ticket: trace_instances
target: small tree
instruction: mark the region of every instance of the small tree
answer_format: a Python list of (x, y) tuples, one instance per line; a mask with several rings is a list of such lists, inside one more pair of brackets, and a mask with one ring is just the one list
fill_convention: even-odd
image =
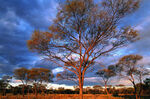
[(53, 75), (51, 71), (51, 70), (43, 68), (31, 68), (33, 69), (29, 70), (28, 77), (31, 83), (32, 82), (34, 86), (34, 90), (36, 97), (38, 93), (38, 89), (40, 88), (42, 92), (44, 91), (43, 88), (44, 88), (43, 83), (50, 82), (52, 82)]
[(150, 78), (146, 78), (144, 81), (145, 85), (148, 87), (150, 87)]
[(126, 86), (123, 84), (119, 84), (114, 86), (119, 87), (121, 88)]
[(35, 31), (32, 36), (30, 41), (29, 39), (28, 41), (28, 45), (29, 49), (40, 54), (44, 55), (47, 59), (69, 71), (73, 72), (78, 78), (80, 91), (80, 99), (84, 98), (83, 97), (83, 91), (84, 79), (85, 73), (89, 67), (93, 66), (93, 62), (97, 60), (100, 57), (116, 49), (134, 41), (137, 40), (138, 35), (136, 31), (129, 27), (120, 27), (119, 24), (120, 20), (137, 9), (139, 4), (139, 0), (102, 0), (101, 3), (97, 4), (92, 0), (67, 0), (59, 6), (58, 12), (56, 18), (53, 22), (49, 28), (49, 31), (45, 32)]
[(6, 75), (1, 78), (3, 79), (0, 79), (0, 92), (2, 92), (2, 95), (6, 95), (6, 88), (8, 87), (11, 77), (7, 75)]
[(150, 78), (146, 78), (144, 81), (144, 85), (143, 90), (144, 88), (144, 93), (149, 95), (150, 91)]
[(144, 65), (139, 65), (134, 75), (135, 75), (135, 76), (139, 83), (139, 84), (138, 88), (139, 86), (138, 90), (139, 88), (138, 94), (140, 98), (143, 88), (143, 82), (144, 76), (149, 75), (150, 71), (149, 73), (148, 69), (144, 68)]
[(94, 85), (93, 88), (95, 94), (98, 93), (100, 93), (102, 90), (103, 89), (102, 86), (98, 85)]
[(28, 83), (29, 79), (28, 78), (28, 74), (29, 70), (23, 67), (21, 68), (15, 69), (14, 72), (14, 77), (22, 82), (23, 86), (22, 87), (22, 94), (24, 97), (24, 90)]
[(93, 88), (94, 89), (99, 89), (97, 90), (103, 89), (102, 86), (98, 85), (94, 85)]
[[(118, 67), (122, 68), (121, 75), (122, 76), (126, 78), (133, 84), (134, 90), (134, 94), (136, 95), (136, 99), (140, 98), (140, 96), (142, 88), (142, 80), (144, 76), (148, 74), (147, 69), (142, 66), (137, 64), (137, 62), (143, 58), (142, 56), (138, 55), (129, 55), (122, 57), (119, 61), (119, 62), (117, 66), (120, 66)], [(140, 89), (138, 94), (137, 90), (136, 81), (135, 79), (137, 79), (138, 82), (139, 80), (140, 85)], [(139, 95), (139, 98), (138, 96)]]
[(107, 69), (100, 69), (97, 73), (96, 71), (96, 75), (97, 75), (102, 78), (105, 88), (106, 93), (107, 93), (108, 96), (109, 94), (109, 93), (107, 89), (107, 85), (110, 79), (111, 78), (115, 76), (116, 74), (113, 70), (113, 68), (112, 70), (113, 65), (110, 65), (110, 67), (109, 65)]

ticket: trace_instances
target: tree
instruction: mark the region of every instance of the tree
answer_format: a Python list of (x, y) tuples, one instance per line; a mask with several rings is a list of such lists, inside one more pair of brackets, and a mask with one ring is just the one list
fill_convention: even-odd
[(149, 87), (150, 87), (150, 78), (146, 78), (144, 81), (145, 85)]
[(140, 98), (141, 94), (141, 93), (143, 89), (143, 80), (146, 75), (149, 75), (150, 71), (149, 73), (148, 69), (145, 68), (144, 65), (138, 65), (138, 67), (134, 75), (135, 75), (136, 78), (139, 82), (138, 90), (139, 88), (138, 94)]
[(119, 84), (114, 86), (118, 87), (125, 87), (125, 85), (123, 84)]
[(93, 88), (94, 89), (99, 89), (97, 90), (103, 89), (102, 86), (98, 85), (94, 85)]
[[(138, 55), (129, 55), (122, 57), (119, 61), (118, 66), (122, 68), (121, 75), (122, 76), (126, 78), (133, 84), (134, 90), (134, 94), (136, 95), (136, 99), (140, 98), (141, 90), (142, 88), (141, 87), (139, 92), (138, 94), (137, 90), (137, 87), (135, 81), (135, 79), (139, 80), (140, 84), (140, 87), (142, 86), (142, 80), (144, 76), (148, 74), (147, 70), (142, 66), (137, 64), (137, 62), (143, 58), (142, 56)], [(139, 95), (139, 98), (138, 96)]]
[(145, 78), (144, 83), (144, 85), (143, 90), (144, 88), (144, 93), (149, 95), (150, 91), (150, 78)]
[(94, 85), (93, 88), (93, 90), (95, 94), (98, 93), (99, 95), (100, 91), (101, 93), (103, 89), (102, 86), (98, 85)]
[(6, 88), (8, 87), (11, 77), (7, 75), (6, 75), (1, 78), (3, 79), (0, 79), (0, 93), (1, 91), (3, 95), (6, 95)]
[(119, 21), (127, 15), (133, 12), (137, 9), (139, 4), (139, 0), (102, 0), (101, 4), (97, 4), (92, 0), (67, 0), (59, 6), (58, 12), (56, 17), (57, 18), (53, 20), (53, 22), (49, 28), (49, 31), (43, 32), (39, 31), (35, 31), (32, 36), (31, 38), (32, 39), (27, 41), (28, 46), (31, 51), (36, 52), (45, 56), (46, 59), (51, 61), (52, 62), (65, 69), (72, 72), (77, 76), (79, 81), (80, 95), (80, 99), (84, 98), (83, 97), (83, 91), (84, 77), (85, 73), (89, 67), (93, 66), (92, 62), (94, 62), (104, 55), (122, 46), (137, 40), (138, 38), (138, 33), (130, 27), (123, 27), (119, 26)]
[(96, 76), (97, 75), (102, 78), (105, 88), (105, 92), (106, 90), (107, 95), (109, 95), (109, 93), (107, 89), (107, 85), (111, 77), (115, 76), (116, 74), (112, 69), (111, 67), (113, 67), (113, 65), (110, 65), (110, 67), (109, 65), (107, 69), (101, 69), (96, 72)]
[(14, 72), (14, 77), (22, 82), (23, 86), (22, 87), (22, 94), (24, 97), (24, 90), (28, 83), (29, 79), (28, 78), (28, 74), (29, 70), (23, 67), (21, 68), (15, 69)]
[(43, 91), (44, 86), (43, 83), (50, 82), (52, 82), (53, 77), (54, 77), (51, 70), (43, 68), (33, 68), (29, 70), (28, 77), (31, 83), (32, 82), (34, 86), (34, 92), (37, 97), (38, 91), (36, 91), (40, 88), (43, 93), (44, 89)]

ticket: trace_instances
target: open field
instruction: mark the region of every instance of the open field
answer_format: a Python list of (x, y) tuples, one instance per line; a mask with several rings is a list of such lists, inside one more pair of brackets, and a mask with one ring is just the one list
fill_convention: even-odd
[[(78, 94), (50, 94), (46, 95), (48, 94), (44, 95), (40, 95), (40, 93), (37, 97), (34, 95), (25, 95), (24, 97), (21, 95), (14, 95), (0, 96), (0, 99), (79, 99)], [(119, 97), (109, 96), (101, 94), (94, 94), (96, 95), (90, 94), (84, 94), (84, 99), (135, 99), (134, 96), (135, 95), (126, 95), (123, 97)], [(140, 98), (142, 99), (150, 99), (150, 96), (144, 96), (142, 97)]]
[[(4, 97), (0, 96), (0, 99), (79, 99), (78, 94), (50, 94), (48, 95), (38, 95), (36, 98), (35, 95), (27, 95), (24, 97), (21, 96), (23, 95), (15, 95), (17, 96), (13, 95), (15, 96), (11, 95), (3, 96)], [(117, 97), (109, 96), (109, 97), (105, 95), (98, 95), (100, 94), (95, 95), (89, 94), (85, 94), (84, 97), (84, 99), (123, 99), (125, 98)]]

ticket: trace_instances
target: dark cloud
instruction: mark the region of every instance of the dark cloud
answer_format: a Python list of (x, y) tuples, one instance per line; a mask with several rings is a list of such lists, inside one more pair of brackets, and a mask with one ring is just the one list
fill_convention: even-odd
[(56, 11), (57, 3), (53, 0), (29, 0), (31, 1), (23, 0), (6, 0), (8, 1), (4, 0), (1, 0), (0, 2), (1, 6), (0, 9), (4, 15), (5, 14), (9, 12), (9, 11), (13, 11), (16, 15), (17, 16), (22, 19), (28, 23), (32, 26), (36, 28), (47, 28), (45, 27), (49, 26), (51, 18), (54, 18)]
[[(57, 4), (54, 0), (30, 0), (32, 1), (24, 0), (1, 0), (0, 3), (0, 60), (1, 58), (0, 65), (0, 73), (3, 74), (12, 74), (13, 69), (21, 67), (25, 67), (27, 68), (34, 67), (35, 64), (36, 66), (39, 60), (35, 54), (30, 52), (27, 47), (26, 42), (30, 37), (34, 29), (42, 29), (46, 30), (49, 25), (50, 25), (51, 21), (55, 16)], [(44, 63), (43, 65), (41, 61), (41, 65), (47, 66)]]

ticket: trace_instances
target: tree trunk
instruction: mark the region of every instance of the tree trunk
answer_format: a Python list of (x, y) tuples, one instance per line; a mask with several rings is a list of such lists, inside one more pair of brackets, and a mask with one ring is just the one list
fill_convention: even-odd
[(37, 88), (36, 83), (33, 88), (34, 93), (37, 98)]
[(80, 87), (79, 86), (80, 90), (79, 96), (80, 94), (80, 99), (83, 99), (83, 86), (81, 84)]
[(6, 96), (6, 89), (4, 87), (3, 92), (3, 96)]
[(28, 85), (27, 89), (28, 87), (28, 96), (27, 94), (28, 98), (29, 99), (29, 90), (30, 90)]
[(40, 88), (40, 89), (42, 93), (42, 95), (45, 95), (44, 89), (42, 85)]
[(132, 84), (133, 82), (134, 92), (134, 93), (136, 97), (136, 99), (138, 99), (137, 88), (133, 80)]
[(79, 79), (79, 88), (80, 90), (79, 95), (80, 99), (83, 99), (83, 88), (84, 78), (81, 76)]
[(107, 89), (107, 84), (105, 84), (105, 90), (107, 94), (108, 96), (109, 94), (109, 93)]
[(37, 88), (35, 86), (35, 95), (37, 98)]
[[(142, 81), (142, 79), (140, 79), (140, 87), (138, 95), (138, 98), (140, 99), (143, 88)], [(140, 78), (141, 78), (141, 77), (140, 76)]]
[(24, 84), (22, 88), (22, 94), (24, 98)]

